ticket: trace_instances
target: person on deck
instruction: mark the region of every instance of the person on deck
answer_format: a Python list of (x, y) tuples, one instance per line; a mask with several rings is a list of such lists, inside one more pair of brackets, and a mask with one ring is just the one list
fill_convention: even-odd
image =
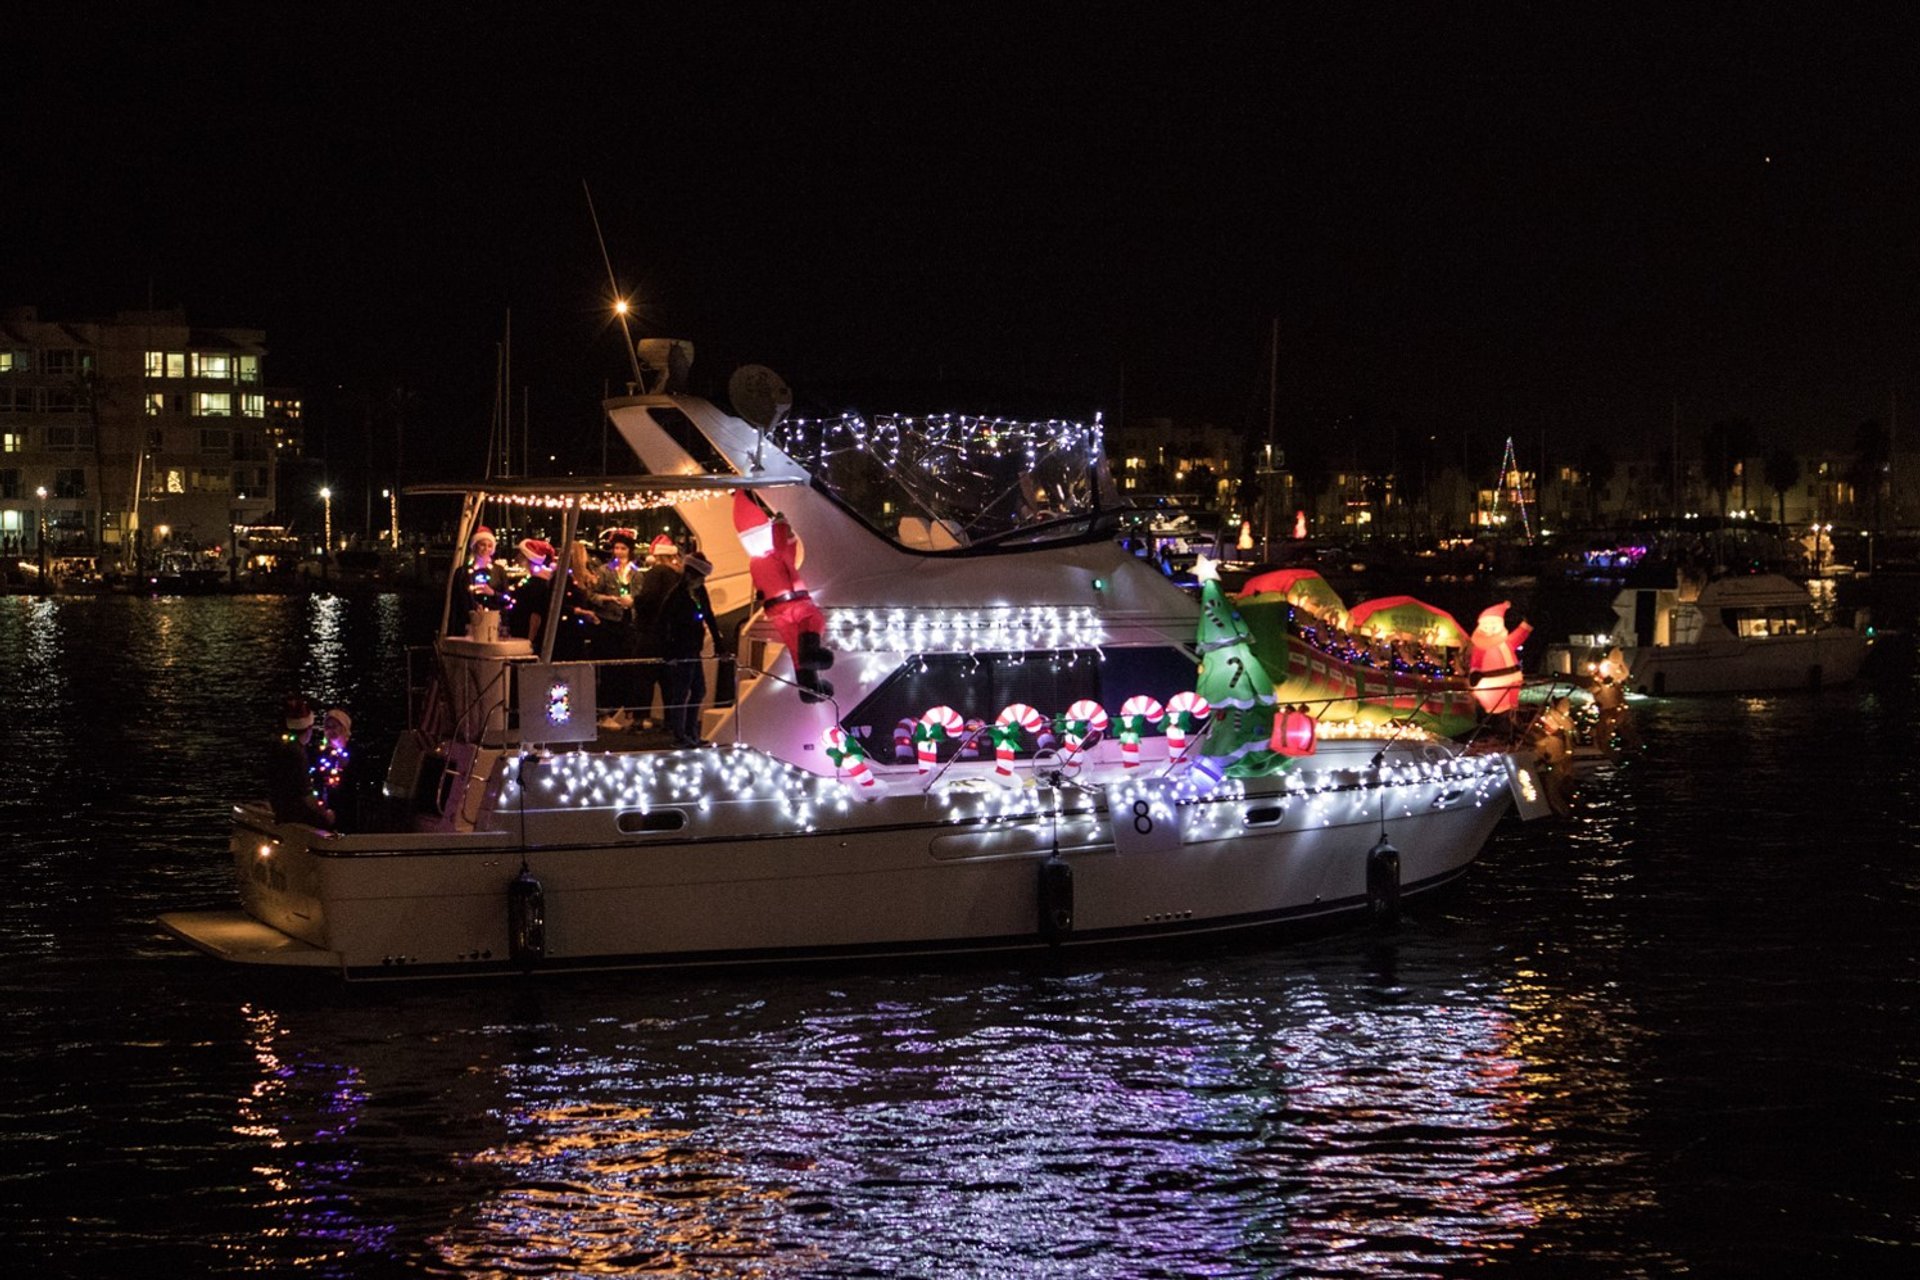
[[(449, 635), (472, 635), (476, 638), (490, 639), (496, 627), (497, 611), (502, 603), (501, 584), (495, 582), (494, 556), (497, 540), (489, 528), (482, 526), (471, 535), (469, 559), (457, 573), (451, 612)], [(473, 615), (476, 611), (489, 615), (476, 626)]]
[(529, 538), (521, 541), (518, 546), (528, 574), (514, 589), (506, 616), (507, 632), (512, 637), (529, 640), (537, 649), (543, 638), (543, 622), (551, 606), (552, 582), (556, 553), (551, 544), (542, 539)]
[(662, 623), (662, 615), (668, 599), (681, 584), (680, 550), (672, 539), (663, 534), (654, 538), (649, 548), (648, 566), (634, 597), (635, 656), (652, 660), (635, 666), (633, 714), (641, 728), (652, 728), (651, 711), (656, 691), (666, 684), (664, 664), (658, 660), (666, 658), (667, 644)]
[(682, 558), (681, 573), (661, 606), (658, 633), (663, 660), (661, 682), (664, 719), (675, 746), (686, 748), (710, 745), (700, 734), (701, 709), (706, 693), (702, 655), (710, 629), (717, 639), (717, 629), (701, 611), (700, 601), (705, 595), (704, 580), (712, 565), (696, 552)]
[[(609, 557), (600, 568), (594, 589), (595, 600), (602, 622), (599, 650), (601, 658), (630, 660), (638, 656), (639, 642), (633, 601), (643, 579), (644, 570), (634, 562), (636, 535), (632, 529), (614, 528), (603, 535)], [(599, 703), (608, 710), (599, 721), (601, 729), (621, 730), (631, 726), (637, 714), (632, 708), (638, 704), (639, 669), (630, 664), (604, 668), (601, 673)]]
[(358, 777), (353, 765), (349, 745), (353, 720), (345, 708), (335, 707), (327, 710), (321, 720), (321, 734), (311, 771), (314, 792), (321, 806), (329, 816), (327, 826), (337, 830), (353, 829), (359, 827)]
[(601, 621), (593, 596), (593, 586), (597, 577), (585, 543), (576, 540), (569, 549), (566, 570), (566, 578), (562, 592), (561, 616), (554, 648), (554, 661), (581, 661), (592, 657)]
[(320, 800), (315, 790), (310, 750), (315, 726), (314, 707), (304, 696), (292, 695), (283, 702), (283, 727), (278, 739), (268, 752), (265, 761), (266, 791), (276, 822), (299, 822), (330, 829), (336, 816)]

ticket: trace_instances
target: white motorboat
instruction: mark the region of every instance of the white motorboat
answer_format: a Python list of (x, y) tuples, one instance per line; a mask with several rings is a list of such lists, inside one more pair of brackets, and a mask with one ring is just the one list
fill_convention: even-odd
[(1613, 606), (1617, 621), (1611, 632), (1576, 636), (1547, 650), (1548, 672), (1586, 677), (1610, 657), (1625, 669), (1613, 676), (1633, 692), (1648, 695), (1812, 689), (1851, 682), (1858, 675), (1872, 640), (1865, 628), (1825, 621), (1808, 587), (1779, 574), (1756, 574), (1703, 579), (1682, 577), (1671, 588), (1628, 588), (1617, 593)]
[[(1044, 510), (1004, 512), (996, 528), (894, 509), (884, 532), (764, 433), (695, 396), (661, 393), (609, 400), (607, 413), (650, 474), (579, 481), (497, 481), (466, 488), (463, 539), (484, 521), (550, 520), (559, 545), (618, 513), (672, 505), (712, 559), (716, 610), (748, 608), (735, 705), (707, 711), (702, 729), (717, 747), (674, 749), (596, 727), (596, 663), (554, 661), (555, 620), (527, 640), (445, 635), (436, 643), (419, 722), (397, 745), (384, 790), (402, 813), (376, 830), (332, 831), (276, 820), (264, 803), (235, 806), (230, 844), (241, 909), (170, 913), (161, 922), (175, 935), (228, 962), (324, 967), (358, 979), (1032, 950), (1169, 939), (1380, 914), (1462, 875), (1511, 803), (1527, 818), (1548, 812), (1535, 777), (1516, 757), (1430, 738), (1411, 725), (1321, 726), (1314, 753), (1248, 768), (1267, 740), (1206, 754), (1259, 717), (1271, 691), (1195, 725), (1195, 660), (1237, 661), (1236, 635), (1203, 628), (1241, 625), (1214, 590), (1198, 603), (1120, 545), (1100, 499), (1111, 487), (1092, 431), (1084, 510), (1062, 512), (1065, 483), (1053, 487)], [(805, 550), (805, 590), (823, 610), (832, 687), (776, 623), (750, 594), (747, 552), (728, 513), (745, 489), (783, 514)], [(1030, 488), (1039, 465), (1014, 451)]]

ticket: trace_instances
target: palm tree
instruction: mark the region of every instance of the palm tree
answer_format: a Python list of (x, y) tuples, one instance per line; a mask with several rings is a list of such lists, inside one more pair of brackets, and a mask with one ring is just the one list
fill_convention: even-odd
[(1729, 493), (1736, 478), (1740, 479), (1742, 491), (1742, 509), (1746, 507), (1745, 462), (1756, 448), (1756, 434), (1752, 424), (1745, 419), (1736, 417), (1716, 422), (1709, 427), (1701, 442), (1702, 458), (1707, 480), (1720, 497), (1720, 513), (1724, 517), (1727, 512)]
[(1890, 458), (1890, 446), (1887, 434), (1877, 421), (1869, 419), (1860, 423), (1855, 432), (1853, 446), (1853, 457), (1847, 472), (1847, 479), (1855, 492), (1856, 513), (1862, 494), (1868, 495), (1871, 511), (1871, 526), (1877, 530), (1880, 523), (1881, 504)]
[(1801, 477), (1801, 465), (1796, 455), (1784, 445), (1776, 445), (1766, 456), (1763, 467), (1765, 481), (1776, 495), (1779, 522), (1785, 524), (1785, 500), (1787, 493), (1797, 485)]
[(1587, 440), (1580, 455), (1578, 466), (1586, 491), (1589, 525), (1599, 524), (1599, 494), (1611, 484), (1617, 469), (1617, 461), (1603, 440), (1594, 437)]

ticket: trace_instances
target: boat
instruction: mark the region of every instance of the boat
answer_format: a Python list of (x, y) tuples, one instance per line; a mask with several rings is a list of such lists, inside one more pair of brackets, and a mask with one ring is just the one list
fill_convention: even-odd
[[(605, 403), (607, 415), (646, 473), (566, 480), (495, 480), (411, 490), (462, 495), (462, 545), (483, 522), (538, 531), (562, 548), (607, 520), (639, 521), (670, 507), (711, 560), (715, 611), (742, 614), (735, 699), (704, 712), (701, 747), (677, 747), (599, 725), (597, 687), (619, 663), (555, 660), (557, 621), (525, 640), (444, 626), (429, 655), (412, 728), (397, 742), (381, 792), (394, 811), (370, 828), (336, 831), (280, 820), (257, 799), (234, 805), (228, 842), (239, 908), (167, 913), (159, 922), (176, 937), (226, 962), (325, 969), (356, 980), (1074, 950), (1311, 927), (1382, 917), (1462, 876), (1510, 809), (1529, 819), (1549, 812), (1528, 762), (1490, 746), (1452, 743), (1408, 720), (1343, 723), (1277, 705), (1242, 620), (1203, 562), (1198, 600), (1123, 546), (1097, 428), (1080, 434), (1083, 470), (1051, 476), (1044, 444), (1070, 435), (1058, 424), (986, 423), (965, 476), (1007, 462), (1028, 497), (971, 520), (952, 506), (961, 480), (924, 487), (949, 505), (912, 514), (873, 475), (876, 424), (838, 424), (870, 471), (858, 489), (836, 488), (804, 432), (740, 418), (662, 383)], [(769, 592), (765, 575), (797, 562), (805, 584)], [(789, 552), (765, 551), (764, 524), (784, 526)]]
[(1812, 689), (1849, 683), (1857, 677), (1872, 641), (1862, 618), (1853, 627), (1826, 621), (1807, 586), (1778, 573), (1711, 577), (1680, 573), (1665, 587), (1626, 587), (1613, 598), (1615, 624), (1611, 632), (1577, 635), (1548, 649), (1545, 661), (1549, 673), (1586, 678), (1610, 664), (1606, 674), (1634, 693), (1651, 696)]

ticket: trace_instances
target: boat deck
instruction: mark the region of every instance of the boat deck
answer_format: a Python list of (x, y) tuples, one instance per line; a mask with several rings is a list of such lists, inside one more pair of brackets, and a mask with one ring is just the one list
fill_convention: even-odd
[(157, 921), (171, 934), (217, 958), (240, 963), (300, 967), (340, 967), (340, 954), (296, 939), (251, 917), (239, 910), (165, 913)]

